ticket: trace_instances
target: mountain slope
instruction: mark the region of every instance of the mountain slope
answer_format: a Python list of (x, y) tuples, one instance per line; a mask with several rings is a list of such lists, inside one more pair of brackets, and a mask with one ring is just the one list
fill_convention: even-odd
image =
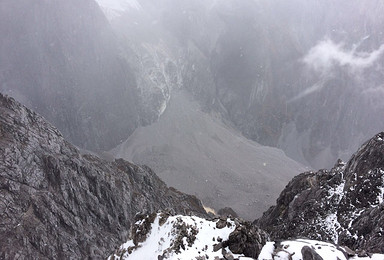
[(325, 241), (331, 241), (338, 244), (346, 245), (352, 249), (358, 249), (373, 253), (384, 253), (384, 235), (383, 231), (384, 219), (384, 133), (379, 133), (363, 145), (352, 157), (347, 164), (340, 162), (330, 171), (324, 170), (304, 173), (297, 176), (289, 183), (278, 198), (276, 206), (272, 207), (256, 222), (263, 228), (270, 233), (272, 237), (282, 239), (293, 237), (302, 236)]
[(275, 148), (262, 146), (243, 137), (239, 133), (222, 123), (220, 119), (202, 111), (200, 107), (186, 91), (175, 91), (165, 112), (158, 121), (148, 126), (138, 128), (127, 140), (112, 151), (115, 156), (134, 161), (136, 163), (145, 164), (154, 169), (167, 184), (189, 193), (198, 195), (206, 205), (217, 210), (226, 206), (230, 206), (241, 216), (247, 219), (253, 219), (258, 216), (271, 205), (287, 182), (296, 174), (304, 169), (301, 165), (286, 157), (282, 151)]
[(375, 0), (365, 3), (358, 0), (325, 1), (309, 0), (263, 0), (259, 1), (249, 0), (240, 1), (232, 0), (207, 1), (197, 0), (141, 0), (141, 10), (132, 8), (111, 23), (124, 44), (130, 51), (129, 59), (132, 66), (144, 65), (142, 70), (135, 71), (138, 78), (146, 79), (137, 85), (155, 107), (159, 101), (166, 102), (173, 89), (168, 85), (165, 92), (148, 93), (152, 86), (147, 78), (156, 78), (154, 86), (163, 84), (164, 70), (154, 68), (148, 61), (162, 59), (165, 66), (169, 62), (177, 73), (170, 73), (186, 89), (193, 93), (197, 100), (211, 109), (217, 110), (245, 136), (261, 144), (280, 148), (290, 157), (313, 168), (331, 167), (338, 158), (345, 160), (368, 138), (384, 128), (382, 117), (384, 107), (381, 101), (384, 97), (383, 84), (384, 44), (382, 34), (384, 5), (381, 0)]
[(153, 212), (163, 208), (184, 214), (206, 215), (200, 201), (194, 197), (169, 188), (147, 167), (140, 167), (122, 160), (108, 162), (87, 154), (83, 155), (72, 145), (66, 142), (58, 130), (48, 123), (40, 116), (19, 104), (14, 99), (0, 95), (0, 259), (35, 259), (104, 258), (113, 252), (114, 247), (127, 239), (129, 229), (137, 213)]
[(0, 57), (0, 91), (11, 96), (41, 114), (61, 131), (65, 137), (75, 144), (83, 148), (93, 150), (106, 150), (110, 149), (129, 136), (138, 124), (138, 114), (136, 100), (136, 86), (135, 77), (121, 54), (117, 40), (108, 22), (97, 4), (92, 0), (62, 0), (42, 1), (20, 0), (22, 1), (4, 0), (0, 4)]

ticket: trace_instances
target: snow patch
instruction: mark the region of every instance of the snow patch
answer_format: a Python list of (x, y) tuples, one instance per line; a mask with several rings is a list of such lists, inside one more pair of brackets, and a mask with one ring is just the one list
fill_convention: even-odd
[(383, 203), (384, 201), (384, 171), (382, 170), (380, 170), (382, 176), (381, 187), (379, 187), (379, 194), (377, 200), (379, 204), (379, 205)]
[(328, 190), (329, 195), (328, 198), (329, 199), (335, 196), (337, 196), (338, 202), (340, 202), (344, 195), (344, 191), (345, 181), (343, 182), (339, 185), (334, 188)]
[(258, 257), (259, 260), (272, 260), (273, 258), (272, 256), (275, 249), (275, 242), (267, 242), (262, 249)]
[(334, 243), (337, 243), (339, 235), (338, 234), (338, 230), (341, 226), (339, 222), (338, 223), (337, 215), (336, 213), (332, 213), (327, 216), (323, 224), (323, 226), (330, 234)]
[[(205, 219), (193, 216), (184, 216), (180, 215), (174, 216), (169, 216), (165, 223), (161, 225), (159, 221), (161, 217), (159, 213), (157, 216), (145, 241), (135, 246), (133, 240), (129, 240), (120, 247), (119, 251), (124, 252), (122, 259), (157, 259), (157, 256), (166, 256), (166, 259), (196, 259), (196, 257), (204, 257), (207, 259), (215, 259), (215, 257), (223, 257), (221, 249), (214, 253), (213, 246), (219, 242), (221, 238), (223, 241), (228, 240), (229, 236), (236, 228), (235, 222), (227, 218), (227, 225), (220, 229), (215, 226), (219, 220), (210, 221)], [(177, 238), (180, 233), (180, 225), (186, 225), (188, 235), (184, 236), (181, 241), (182, 245), (179, 252), (176, 252), (173, 247), (178, 243)], [(108, 259), (114, 259), (111, 257), (121, 257), (116, 254), (109, 257)], [(232, 254), (237, 258), (243, 255)], [(193, 242), (190, 238), (193, 235), (195, 238)], [(227, 247), (226, 252), (231, 252)], [(241, 258), (245, 260), (246, 258)]]

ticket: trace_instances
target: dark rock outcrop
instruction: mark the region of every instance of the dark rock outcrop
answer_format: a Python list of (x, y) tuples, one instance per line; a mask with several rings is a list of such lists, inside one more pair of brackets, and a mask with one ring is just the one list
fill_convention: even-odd
[(269, 235), (262, 230), (256, 226), (248, 222), (240, 221), (236, 228), (230, 235), (228, 241), (225, 241), (224, 245), (229, 247), (232, 252), (236, 254), (243, 254), (248, 257), (257, 258), (266, 242), (269, 240)]
[(72, 145), (63, 138), (59, 131), (34, 112), (22, 106), (13, 99), (0, 94), (0, 259), (50, 259), (105, 258), (120, 244), (127, 239), (129, 230), (136, 214), (155, 211), (169, 208), (173, 213), (185, 214), (206, 215), (201, 203), (196, 197), (184, 194), (172, 188), (168, 188), (148, 167), (141, 167), (122, 160), (108, 162), (91, 155), (83, 155)]
[(358, 249), (373, 253), (384, 253), (384, 233), (382, 228), (384, 224), (384, 133), (379, 133), (363, 145), (352, 157), (346, 165), (340, 161), (329, 171), (325, 170), (303, 173), (295, 177), (287, 186), (281, 194), (277, 201), (277, 205), (272, 207), (256, 222), (263, 228), (270, 233), (273, 238), (285, 239), (300, 236), (326, 241), (331, 241), (341, 245), (345, 245), (354, 250)]
[(304, 246), (301, 250), (302, 256), (303, 256), (303, 260), (323, 260), (323, 258), (312, 248), (308, 246)]

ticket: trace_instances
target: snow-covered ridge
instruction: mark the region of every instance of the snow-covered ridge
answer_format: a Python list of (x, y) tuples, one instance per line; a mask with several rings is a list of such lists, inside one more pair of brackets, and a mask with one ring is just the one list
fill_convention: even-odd
[(234, 254), (227, 248), (222, 249), (217, 246), (220, 242), (228, 240), (230, 233), (234, 231), (236, 227), (235, 221), (228, 219), (222, 223), (218, 220), (210, 221), (199, 217), (178, 215), (174, 216), (168, 216), (158, 213), (155, 218), (148, 233), (142, 242), (138, 237), (142, 232), (150, 219), (150, 216), (135, 223), (134, 231), (132, 232), (133, 239), (123, 244), (115, 254), (109, 257), (110, 260), (115, 258), (128, 259), (155, 259), (159, 256), (163, 259), (197, 259), (197, 257), (206, 257), (203, 259), (215, 259), (215, 257), (224, 257), (223, 252), (225, 251), (235, 257), (242, 256)]
[[(302, 239), (268, 242), (263, 235), (262, 231), (256, 233), (258, 240), (262, 245), (255, 243), (255, 253), (257, 250), (257, 255), (251, 257), (246, 253), (239, 253), (233, 252), (237, 247), (233, 245), (233, 233), (241, 229), (244, 234), (238, 244), (245, 244), (249, 242), (248, 238), (256, 234), (247, 225), (237, 219), (224, 218), (209, 220), (193, 216), (187, 216), (179, 215), (171, 216), (165, 213), (158, 213), (156, 214), (142, 216), (133, 226), (131, 233), (131, 239), (125, 243), (112, 255), (108, 258), (109, 260), (122, 259), (180, 259), (187, 260), (228, 259), (249, 260), (253, 259), (264, 260), (300, 260), (304, 259), (347, 260), (369, 259), (374, 260), (384, 259), (384, 254), (372, 254), (360, 253), (360, 256), (348, 248), (329, 243), (316, 240)], [(250, 252), (245, 249), (244, 252)]]

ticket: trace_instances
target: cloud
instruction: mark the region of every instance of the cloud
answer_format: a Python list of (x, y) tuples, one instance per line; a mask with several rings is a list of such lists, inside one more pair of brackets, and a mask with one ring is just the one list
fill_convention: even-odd
[(336, 66), (340, 66), (347, 67), (353, 70), (362, 70), (373, 66), (376, 61), (383, 55), (384, 51), (384, 43), (378, 49), (371, 52), (361, 52), (357, 51), (357, 49), (361, 43), (363, 41), (369, 37), (364, 37), (362, 41), (350, 49), (346, 48), (344, 43), (334, 43), (331, 39), (326, 39), (322, 41), (312, 48), (310, 49), (308, 53), (302, 60), (306, 65), (318, 72), (325, 73), (329, 72)]
[[(356, 81), (362, 75), (362, 71), (373, 66), (384, 53), (384, 43), (378, 49), (371, 52), (356, 51), (360, 46), (370, 36), (366, 36), (360, 40), (361, 41), (354, 45), (349, 50), (344, 43), (334, 43), (331, 39), (326, 39), (318, 43), (316, 46), (312, 47), (302, 60), (302, 62), (315, 71), (320, 74), (320, 80), (313, 85), (305, 89), (286, 102), (290, 103), (307, 96), (322, 89), (327, 86), (327, 82), (333, 77), (333, 70), (337, 67), (343, 67), (352, 71), (351, 75)], [(383, 90), (379, 88), (373, 90), (377, 92), (377, 93)], [(371, 93), (371, 89), (367, 94)]]

